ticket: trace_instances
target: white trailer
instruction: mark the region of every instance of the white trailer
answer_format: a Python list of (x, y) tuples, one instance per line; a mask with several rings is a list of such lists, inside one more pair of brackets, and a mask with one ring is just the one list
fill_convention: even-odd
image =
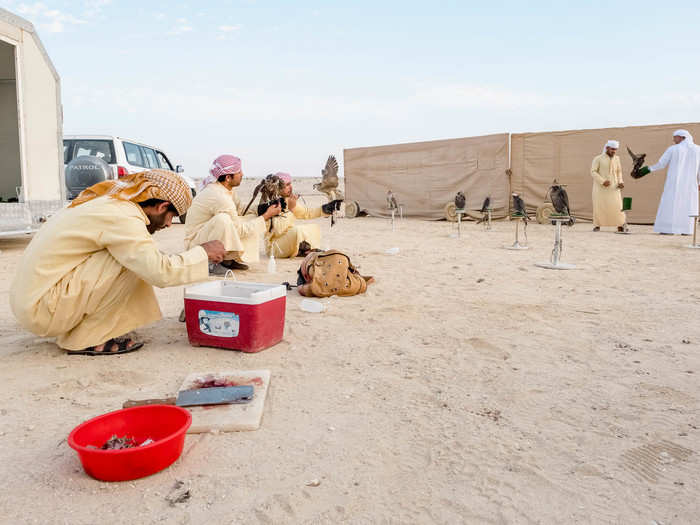
[(26, 20), (0, 7), (0, 237), (34, 232), (46, 218), (64, 206), (66, 195), (63, 173), (62, 114), (60, 79), (32, 24)]

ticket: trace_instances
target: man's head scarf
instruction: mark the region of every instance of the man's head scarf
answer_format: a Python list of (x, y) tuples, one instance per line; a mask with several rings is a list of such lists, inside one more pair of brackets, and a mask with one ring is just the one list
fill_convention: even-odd
[(608, 140), (605, 146), (606, 148), (611, 147), (609, 148), (619, 149), (619, 141), (615, 140)]
[(277, 172), (275, 175), (281, 180), (286, 183), (288, 184), (292, 182), (292, 178), (290, 174), (285, 172)]
[(134, 174), (116, 180), (109, 180), (101, 182), (83, 190), (72, 202), (69, 207), (74, 207), (104, 195), (117, 199), (138, 203), (153, 199), (157, 199), (171, 202), (179, 215), (186, 213), (192, 203), (192, 195), (189, 187), (182, 177), (171, 171), (160, 169), (156, 169)]
[(678, 129), (680, 130), (675, 131), (673, 135), (674, 137), (677, 136), (683, 137), (686, 139), (680, 143), (685, 145), (689, 147), (689, 146), (694, 145), (694, 141), (692, 136), (688, 131), (683, 129)]
[(242, 171), (242, 163), (240, 158), (229, 154), (224, 154), (217, 157), (213, 162), (209, 170), (210, 175), (205, 178), (202, 184), (202, 189), (212, 182), (216, 182), (220, 176), (238, 173)]

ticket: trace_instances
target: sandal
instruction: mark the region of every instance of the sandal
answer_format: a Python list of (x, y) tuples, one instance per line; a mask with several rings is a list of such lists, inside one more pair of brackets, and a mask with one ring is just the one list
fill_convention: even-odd
[(128, 345), (133, 342), (131, 338), (113, 338), (105, 342), (102, 350), (95, 350), (96, 346), (89, 347), (82, 350), (67, 350), (67, 354), (72, 355), (88, 355), (92, 356), (103, 355), (115, 355), (133, 352), (143, 347), (143, 343), (135, 343), (131, 346)]

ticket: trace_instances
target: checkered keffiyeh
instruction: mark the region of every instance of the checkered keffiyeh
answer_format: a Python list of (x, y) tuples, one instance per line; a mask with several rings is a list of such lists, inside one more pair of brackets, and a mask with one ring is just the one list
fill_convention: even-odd
[(290, 174), (285, 172), (277, 172), (275, 175), (281, 180), (286, 183), (288, 183), (288, 184), (292, 182), (292, 178)]
[(179, 215), (186, 213), (192, 203), (192, 195), (189, 187), (182, 177), (168, 170), (155, 169), (148, 171), (130, 175), (118, 180), (103, 181), (84, 190), (75, 198), (69, 207), (74, 207), (98, 197), (107, 195), (122, 200), (127, 200), (135, 203), (139, 203), (151, 199), (157, 199), (171, 202), (176, 209)]
[(217, 157), (213, 162), (209, 170), (210, 175), (205, 178), (202, 184), (202, 189), (209, 184), (217, 181), (220, 176), (230, 174), (232, 175), (238, 173), (242, 170), (242, 164), (241, 159), (233, 155), (228, 154), (224, 154)]

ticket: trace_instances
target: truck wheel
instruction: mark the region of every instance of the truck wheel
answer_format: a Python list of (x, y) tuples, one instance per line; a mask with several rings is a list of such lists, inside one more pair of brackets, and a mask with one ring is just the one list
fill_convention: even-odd
[(536, 219), (538, 223), (543, 224), (549, 223), (551, 214), (555, 212), (554, 206), (550, 203), (546, 202), (539, 206), (536, 211)]
[(452, 222), (457, 222), (456, 206), (454, 202), (450, 202), (445, 205), (444, 210), (445, 217), (447, 221)]
[(360, 204), (356, 201), (346, 201), (345, 206), (345, 216), (348, 218), (354, 218), (358, 216), (360, 212)]

